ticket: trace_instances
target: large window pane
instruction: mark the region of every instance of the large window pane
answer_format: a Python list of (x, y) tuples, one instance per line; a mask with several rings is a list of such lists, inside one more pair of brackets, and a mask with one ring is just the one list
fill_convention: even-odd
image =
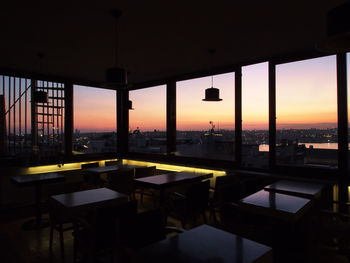
[(74, 125), (73, 148), (73, 153), (78, 154), (99, 153), (116, 152), (116, 91), (92, 87), (74, 85)]
[(242, 148), (242, 165), (248, 167), (267, 168), (268, 164), (269, 138), (269, 117), (268, 112), (269, 108), (268, 103), (268, 63), (261, 63), (258, 64), (242, 67)]
[(166, 85), (161, 86), (154, 87), (138, 90), (130, 91), (129, 98), (132, 102), (132, 105), (134, 109), (129, 111), (129, 129), (130, 133), (129, 140), (129, 151), (134, 152), (166, 153)]
[(183, 156), (188, 156), (202, 158), (223, 159), (230, 160), (234, 160), (234, 79), (234, 73), (216, 75), (213, 77), (214, 87), (220, 89), (220, 97), (224, 100), (220, 101), (202, 101), (205, 95), (205, 89), (211, 88), (211, 77), (200, 78), (177, 82), (177, 154)]
[(276, 68), (276, 99), (277, 121), (277, 143), (276, 154), (278, 164), (290, 165), (311, 166), (333, 167), (337, 166), (337, 90), (336, 67), (336, 56), (318, 58), (278, 65)]

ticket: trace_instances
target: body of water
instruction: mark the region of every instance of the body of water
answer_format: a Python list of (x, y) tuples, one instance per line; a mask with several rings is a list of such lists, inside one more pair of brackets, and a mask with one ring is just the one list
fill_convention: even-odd
[[(313, 146), (314, 149), (326, 149), (337, 150), (338, 148), (338, 143), (299, 143), (299, 145), (305, 144), (306, 148), (310, 148), (310, 146)], [(269, 145), (267, 144), (263, 144), (259, 145), (259, 151), (263, 151), (268, 152), (269, 150)], [(350, 150), (350, 142), (348, 146)]]

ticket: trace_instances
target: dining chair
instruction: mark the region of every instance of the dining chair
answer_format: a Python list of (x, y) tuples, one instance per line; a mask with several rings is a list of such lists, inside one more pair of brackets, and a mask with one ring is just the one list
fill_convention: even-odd
[[(135, 178), (141, 178), (145, 177), (154, 176), (156, 173), (156, 166), (151, 166), (149, 167), (141, 167), (135, 168)], [(137, 187), (134, 192), (140, 194), (140, 200), (142, 204), (144, 195), (150, 196), (153, 200), (154, 204), (156, 203), (155, 197), (156, 198), (154, 191), (152, 190), (154, 189), (148, 189), (144, 187)]]
[(176, 192), (171, 193), (169, 197), (168, 206), (168, 214), (169, 216), (180, 220), (183, 228), (185, 229), (188, 222), (195, 223), (199, 216), (202, 215), (204, 223), (207, 223), (205, 212), (208, 207), (209, 195), (209, 191), (210, 181), (206, 179), (206, 181), (194, 183), (189, 186), (184, 194)]
[(136, 214), (133, 216), (128, 218), (124, 217), (117, 220), (116, 230), (117, 242), (117, 254), (119, 258), (119, 262), (135, 262), (131, 259), (133, 259), (137, 253), (137, 250), (158, 241), (165, 239), (167, 234), (172, 233), (181, 233), (185, 230), (179, 228), (166, 226), (165, 225), (163, 210), (159, 208), (156, 209)]
[[(111, 206), (98, 208), (85, 217), (84, 218), (80, 218), (79, 223), (80, 228), (74, 233), (77, 247), (77, 251), (80, 257), (80, 262), (96, 262), (101, 258), (109, 257), (111, 262), (114, 262), (114, 254), (113, 252), (117, 243), (116, 222), (123, 219), (128, 220), (128, 218), (133, 218), (137, 211), (137, 200), (131, 200), (123, 204), (119, 204)], [(76, 256), (75, 261), (79, 258)]]
[[(50, 198), (48, 200), (48, 208), (50, 224), (50, 229), (49, 250), (51, 255), (53, 252), (53, 244), (54, 230), (56, 230), (59, 234), (60, 250), (62, 262), (65, 262), (64, 236), (64, 232), (71, 231), (75, 228), (74, 222), (75, 218), (76, 218), (74, 214), (70, 213), (66, 213), (64, 209), (55, 201)], [(73, 183), (69, 183), (53, 185), (49, 186), (48, 189), (49, 196), (59, 194), (74, 192), (84, 190), (84, 188), (80, 181)]]
[(105, 161), (105, 166), (113, 166), (121, 164), (120, 163), (120, 161), (116, 160), (118, 161)]
[(94, 188), (101, 186), (105, 185), (105, 181), (101, 179), (99, 175), (94, 173), (92, 173), (86, 170), (88, 168), (92, 168), (99, 167), (99, 163), (97, 162), (94, 163), (82, 164), (81, 167), (83, 174), (84, 180), (87, 186), (87, 187)]
[(217, 213), (218, 213), (221, 206), (224, 202), (236, 202), (242, 198), (242, 184), (241, 179), (234, 175), (227, 175), (225, 176), (220, 176), (216, 177), (215, 182), (215, 187), (210, 189), (209, 207), (211, 216), (216, 224), (218, 223), (217, 217)]
[(129, 199), (135, 199), (134, 184), (134, 169), (121, 169), (111, 173), (109, 173), (107, 179), (107, 187), (118, 192), (128, 195)]

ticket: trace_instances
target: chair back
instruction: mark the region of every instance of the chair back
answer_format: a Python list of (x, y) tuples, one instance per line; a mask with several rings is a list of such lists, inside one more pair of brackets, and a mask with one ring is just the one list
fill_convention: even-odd
[(99, 163), (97, 162), (95, 162), (93, 163), (82, 164), (81, 166), (81, 170), (82, 169), (90, 168), (99, 167)]
[(210, 181), (208, 180), (206, 181), (191, 184), (187, 190), (186, 195), (186, 214), (191, 215), (198, 215), (204, 212), (205, 210), (208, 206)]
[(118, 192), (123, 193), (129, 195), (133, 193), (134, 191), (134, 184), (133, 179), (134, 181), (134, 169), (121, 169), (108, 175), (108, 186), (109, 188)]
[(94, 223), (96, 234), (96, 242), (100, 244), (106, 244), (115, 242), (116, 232), (115, 233), (116, 227), (116, 220), (120, 220), (123, 219), (128, 220), (128, 218), (132, 218), (136, 215), (137, 211), (137, 200), (131, 200), (124, 204), (119, 204), (114, 206), (110, 206), (96, 209), (94, 216)]
[(222, 176), (216, 177), (215, 188), (213, 199), (216, 202), (223, 202), (236, 201), (240, 199), (241, 199), (241, 191), (240, 189), (242, 185), (240, 180), (237, 176), (231, 175), (225, 175), (227, 176)]
[(90, 168), (92, 168), (99, 167), (99, 163), (97, 162), (94, 163), (82, 164), (81, 167), (83, 171), (83, 176), (84, 180), (87, 185), (97, 185), (99, 180), (100, 179), (98, 175), (91, 173), (90, 174), (87, 170), (86, 172), (85, 169)]
[(122, 218), (117, 224), (117, 236), (119, 240), (120, 245), (135, 249), (143, 247), (155, 242), (159, 241), (165, 238), (164, 218), (161, 209), (153, 210), (137, 214), (133, 217), (127, 218)]
[(151, 166), (149, 167), (143, 167), (135, 168), (135, 178), (140, 178), (145, 177), (154, 176), (156, 172), (156, 166)]
[(105, 161), (105, 166), (114, 166), (120, 164), (120, 161)]

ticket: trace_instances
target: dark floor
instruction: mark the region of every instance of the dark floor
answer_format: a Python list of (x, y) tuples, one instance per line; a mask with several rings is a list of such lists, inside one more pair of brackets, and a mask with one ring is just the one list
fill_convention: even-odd
[[(17, 212), (10, 215), (2, 214), (0, 218), (0, 252), (1, 258), (0, 262), (9, 263), (32, 263), (45, 263), (43, 262), (57, 263), (61, 262), (60, 249), (58, 233), (54, 232), (53, 252), (50, 256), (49, 249), (49, 228), (44, 228), (39, 230), (23, 231), (21, 225), (29, 219), (28, 214), (31, 211), (30, 207), (16, 210)], [(312, 262), (320, 262), (349, 263), (347, 257), (340, 255), (334, 251), (328, 249), (315, 250), (312, 243), (308, 249), (309, 255), (305, 255), (298, 251), (286, 251), (291, 257), (274, 258), (274, 262), (280, 263), (291, 262), (295, 263)], [(73, 238), (71, 230), (64, 233), (65, 253), (65, 262), (69, 263), (73, 262)], [(143, 203), (139, 205), (139, 212), (151, 209), (154, 207), (153, 201), (146, 197)], [(174, 226), (181, 227), (180, 222), (172, 218), (168, 218), (168, 224)], [(215, 225), (212, 219), (207, 212), (208, 224)], [(196, 224), (204, 224), (203, 219), (200, 217)], [(48, 220), (48, 214), (44, 214), (43, 218)], [(296, 260), (292, 257), (296, 254)], [(136, 197), (139, 201), (139, 196)]]
[[(0, 219), (0, 247), (1, 263), (33, 263), (39, 263), (43, 262), (57, 263), (61, 262), (59, 238), (58, 232), (54, 230), (53, 252), (50, 256), (49, 247), (49, 235), (50, 229), (49, 227), (37, 230), (26, 231), (22, 229), (22, 224), (33, 217), (25, 217), (32, 212), (33, 207), (26, 207), (24, 208), (14, 210), (2, 215)], [(73, 262), (73, 240), (72, 231), (68, 231), (64, 233), (65, 257), (65, 262), (69, 263)], [(152, 201), (145, 196), (143, 203), (138, 208), (139, 212), (151, 209), (155, 206)], [(180, 222), (172, 218), (168, 218), (168, 224), (178, 227), (181, 227)], [(42, 218), (48, 220), (48, 214), (44, 213)], [(201, 224), (204, 222), (200, 218), (196, 224)]]

